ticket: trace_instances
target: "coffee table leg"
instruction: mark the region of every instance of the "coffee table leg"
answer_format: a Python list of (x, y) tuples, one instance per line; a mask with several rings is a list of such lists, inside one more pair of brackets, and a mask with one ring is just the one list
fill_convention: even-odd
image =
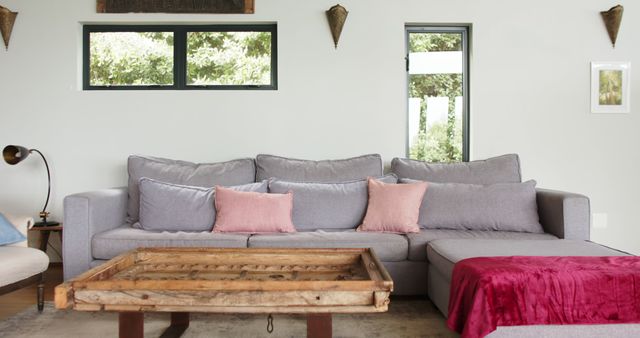
[(332, 338), (332, 314), (307, 314), (307, 338)]
[(176, 338), (181, 336), (186, 330), (189, 326), (189, 312), (171, 312), (171, 324), (164, 332), (159, 338)]
[(119, 338), (144, 338), (144, 312), (119, 312)]

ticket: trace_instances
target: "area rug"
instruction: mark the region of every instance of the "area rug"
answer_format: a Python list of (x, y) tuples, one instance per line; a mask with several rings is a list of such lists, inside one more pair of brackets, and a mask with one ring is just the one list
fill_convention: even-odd
[[(333, 337), (458, 337), (447, 329), (444, 318), (427, 299), (392, 299), (389, 312), (378, 314), (333, 315)], [(30, 338), (117, 337), (118, 332), (117, 313), (97, 313), (55, 310), (52, 303), (46, 302), (43, 314), (37, 314), (36, 306), (0, 322), (0, 337)], [(181, 336), (185, 338), (202, 337), (231, 337), (235, 338), (254, 337), (306, 337), (306, 318), (299, 315), (273, 315), (274, 330), (272, 334), (267, 333), (267, 315), (238, 315), (192, 314), (189, 329)], [(150, 313), (145, 315), (145, 337), (158, 337), (169, 324), (169, 314)]]

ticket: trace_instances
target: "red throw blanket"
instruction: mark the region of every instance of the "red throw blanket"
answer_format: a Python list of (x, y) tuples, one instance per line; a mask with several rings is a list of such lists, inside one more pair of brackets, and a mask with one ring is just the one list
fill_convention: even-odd
[(450, 295), (448, 327), (462, 334), (462, 338), (483, 337), (501, 326), (535, 325), (640, 323), (640, 257), (631, 256), (609, 257), (548, 257), (514, 256), (510, 257), (482, 257), (466, 259), (457, 263), (454, 268)]

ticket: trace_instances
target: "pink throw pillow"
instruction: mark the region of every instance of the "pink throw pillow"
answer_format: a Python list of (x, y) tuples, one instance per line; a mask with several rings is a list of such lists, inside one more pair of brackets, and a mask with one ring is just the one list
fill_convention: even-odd
[(368, 190), (369, 194), (368, 205), (365, 217), (362, 223), (356, 231), (386, 232), (395, 233), (416, 233), (420, 231), (417, 223), (421, 204), (428, 185), (427, 182), (421, 182), (409, 184), (389, 184), (381, 182), (368, 177)]
[(215, 195), (216, 219), (214, 226), (213, 232), (270, 233), (283, 233), (296, 232), (295, 228), (292, 222), (293, 194), (292, 192), (285, 194), (274, 194), (236, 191), (219, 186), (215, 186)]

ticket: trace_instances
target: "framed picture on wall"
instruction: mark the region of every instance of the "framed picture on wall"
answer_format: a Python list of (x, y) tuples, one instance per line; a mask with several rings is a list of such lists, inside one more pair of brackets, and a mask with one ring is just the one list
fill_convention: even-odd
[(591, 113), (629, 113), (630, 109), (630, 62), (591, 62)]

